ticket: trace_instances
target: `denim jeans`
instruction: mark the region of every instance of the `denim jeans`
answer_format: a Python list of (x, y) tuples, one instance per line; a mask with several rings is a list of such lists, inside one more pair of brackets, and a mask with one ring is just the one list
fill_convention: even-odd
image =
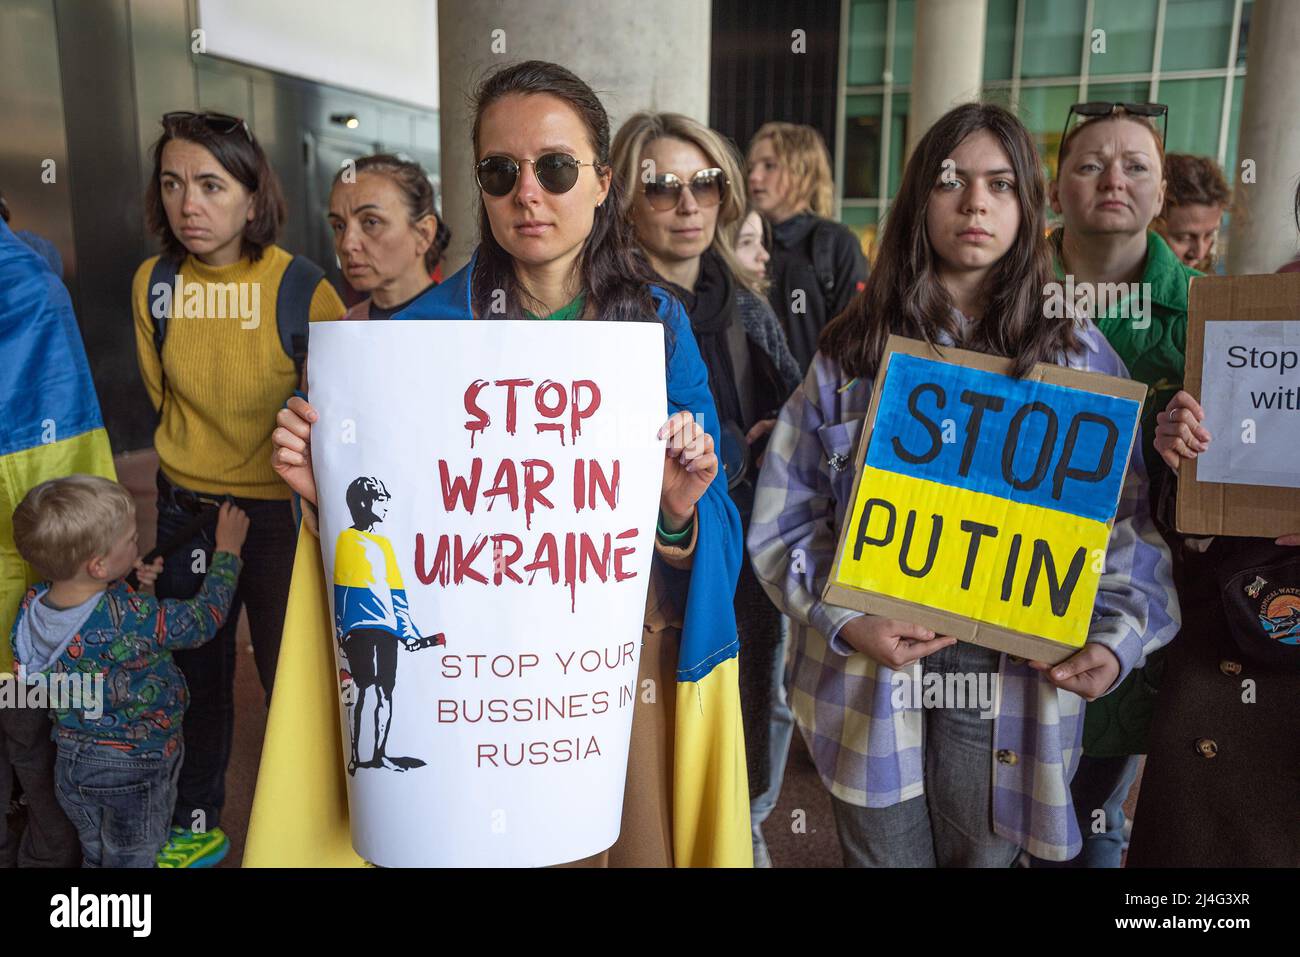
[[(296, 542), (296, 531), (289, 501), (235, 499), (235, 503), (249, 515), (250, 527), (241, 554), (243, 566), (228, 618), (213, 639), (198, 648), (173, 652), (174, 660), (186, 679), (190, 698), (183, 725), (186, 757), (181, 773), (174, 822), (187, 830), (205, 831), (218, 826), (225, 798), (225, 777), (233, 739), (236, 636), (241, 608), (247, 606), (255, 662), (268, 705), (276, 669)], [(209, 566), (215, 542), (214, 523), (167, 555), (155, 589), (158, 598), (190, 598), (196, 593)], [(195, 516), (175, 503), (169, 493), (173, 486), (159, 472), (158, 541), (164, 544)], [(196, 552), (205, 555), (201, 571), (194, 570)]]
[(168, 837), (183, 749), (168, 758), (126, 758), (115, 749), (91, 743), (59, 740), (55, 768), (55, 781), (58, 800), (76, 829), (81, 842), (84, 867), (151, 868)]
[(782, 618), (783, 633), (781, 642), (774, 655), (771, 679), (773, 707), (769, 723), (769, 775), (767, 789), (751, 801), (751, 828), (755, 867), (771, 867), (770, 857), (761, 827), (771, 814), (778, 801), (784, 777), (794, 726), (794, 718), (788, 703), (786, 683), (786, 656), (789, 640), (787, 619)]
[[(992, 827), (992, 773), (994, 718), (981, 718), (978, 703), (966, 708), (933, 708), (923, 711), (924, 794), (888, 807), (872, 808), (853, 805), (831, 796), (845, 867), (1010, 867), (1019, 853), (1018, 845), (994, 834)], [(999, 653), (961, 642), (921, 659), (923, 673), (997, 673)]]
[[(1030, 861), (1033, 867), (1099, 868), (1121, 868), (1123, 855), (1125, 814), (1122, 807), (1136, 777), (1140, 760), (1136, 755), (1116, 757), (1093, 757), (1083, 755), (1070, 786), (1078, 825), (1083, 841), (1082, 853), (1067, 862), (1049, 862), (1034, 858)], [(1103, 812), (1103, 830), (1095, 832), (1093, 821), (1097, 808)]]

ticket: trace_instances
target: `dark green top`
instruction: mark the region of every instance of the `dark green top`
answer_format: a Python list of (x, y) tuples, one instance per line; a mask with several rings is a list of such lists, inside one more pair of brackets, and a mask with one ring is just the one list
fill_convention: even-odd
[[(1154, 463), (1158, 461), (1153, 444), (1157, 413), (1165, 409), (1172, 397), (1183, 386), (1187, 332), (1188, 287), (1192, 278), (1203, 274), (1183, 263), (1156, 232), (1148, 230), (1147, 256), (1141, 283), (1150, 285), (1151, 315), (1139, 325), (1133, 316), (1131, 295), (1092, 319), (1124, 362), (1132, 378), (1147, 385), (1148, 391), (1143, 410), (1143, 454), (1148, 473), (1154, 471)], [(1065, 273), (1061, 255), (1062, 229), (1058, 228), (1051, 236), (1057, 279), (1063, 281)]]
[(540, 316), (525, 310), (525, 318), (532, 320), (542, 319), (549, 320), (573, 320), (581, 317), (585, 304), (585, 294), (581, 293), (567, 305), (547, 316)]

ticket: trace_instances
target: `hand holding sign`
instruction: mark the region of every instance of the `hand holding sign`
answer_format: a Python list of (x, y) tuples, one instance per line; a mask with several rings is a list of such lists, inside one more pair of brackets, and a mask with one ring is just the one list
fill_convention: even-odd
[[(1188, 392), (1180, 390), (1170, 401), (1166, 410), (1157, 414), (1157, 426), (1154, 444), (1157, 451), (1172, 470), (1177, 472), (1181, 459), (1194, 459), (1209, 446), (1212, 437), (1209, 431), (1200, 423), (1204, 421), (1205, 413), (1201, 406)], [(1280, 536), (1275, 540), (1276, 544), (1286, 546), (1300, 546), (1300, 533)]]
[(688, 411), (681, 411), (669, 418), (659, 430), (658, 438), (666, 440), (661, 503), (664, 518), (672, 527), (667, 531), (678, 531), (689, 523), (694, 512), (695, 504), (703, 495), (717, 473), (718, 463), (712, 438)]
[(277, 427), (272, 434), (273, 449), (272, 462), (274, 470), (291, 489), (305, 500), (314, 504), (318, 501), (310, 449), (311, 423), (317, 420), (318, 414), (305, 399), (295, 396), (288, 399), (287, 407), (277, 412)]
[(840, 630), (839, 637), (856, 650), (882, 665), (894, 669), (900, 669), (921, 658), (955, 644), (957, 639), (937, 634), (931, 630), (905, 622), (876, 615), (866, 615), (849, 621)]
[(1157, 425), (1154, 443), (1156, 449), (1169, 467), (1177, 473), (1181, 459), (1193, 459), (1208, 447), (1212, 437), (1209, 431), (1202, 425), (1205, 414), (1198, 402), (1186, 391), (1180, 390), (1170, 401), (1166, 409), (1157, 414)]
[(1048, 681), (1058, 688), (1077, 694), (1086, 701), (1093, 701), (1105, 694), (1119, 675), (1120, 665), (1118, 658), (1111, 650), (1100, 644), (1089, 642), (1078, 652), (1059, 664), (1054, 666), (1038, 661), (1028, 661), (1030, 667), (1044, 673)]

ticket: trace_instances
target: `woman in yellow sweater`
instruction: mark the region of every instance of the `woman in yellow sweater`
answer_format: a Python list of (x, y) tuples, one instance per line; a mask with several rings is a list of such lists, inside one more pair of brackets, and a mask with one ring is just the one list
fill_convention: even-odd
[[(277, 412), (298, 386), (305, 360), (308, 321), (340, 319), (345, 309), (317, 266), (274, 245), (286, 215), (281, 185), (244, 120), (215, 113), (168, 113), (163, 118), (163, 133), (153, 148), (154, 168), (144, 199), (148, 224), (160, 241), (163, 253), (144, 262), (135, 273), (132, 297), (139, 367), (159, 419), (154, 444), (159, 456), (158, 542), (173, 541), (198, 513), (229, 495), (251, 518), (243, 571), (227, 623), (210, 644), (173, 654), (189, 686), (190, 700), (184, 722), (185, 754), (180, 773), (172, 836), (158, 859), (162, 867), (210, 866), (225, 856), (229, 842), (219, 827), (233, 727), (233, 684), (239, 609), (247, 606), (257, 671), (270, 701), (296, 540), (288, 490), (270, 467), (270, 436)], [(155, 587), (159, 597), (192, 597), (206, 572), (214, 544), (210, 526), (173, 550)]]

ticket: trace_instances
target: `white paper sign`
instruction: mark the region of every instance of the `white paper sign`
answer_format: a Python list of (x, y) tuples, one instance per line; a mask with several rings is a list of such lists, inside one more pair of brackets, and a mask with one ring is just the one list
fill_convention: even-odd
[(656, 432), (666, 418), (663, 327), (655, 323), (402, 321), (313, 323), (310, 342), (311, 403), (319, 412), (310, 443), (319, 493), (323, 560), (331, 594), (353, 843), (361, 857), (384, 866), (542, 866), (580, 859), (608, 848), (618, 838), (641, 639), (664, 457)]
[(1213, 436), (1209, 448), (1198, 456), (1197, 479), (1204, 482), (1291, 487), (1300, 486), (1300, 323), (1277, 321), (1206, 321), (1201, 403), (1206, 415), (1204, 424)]

